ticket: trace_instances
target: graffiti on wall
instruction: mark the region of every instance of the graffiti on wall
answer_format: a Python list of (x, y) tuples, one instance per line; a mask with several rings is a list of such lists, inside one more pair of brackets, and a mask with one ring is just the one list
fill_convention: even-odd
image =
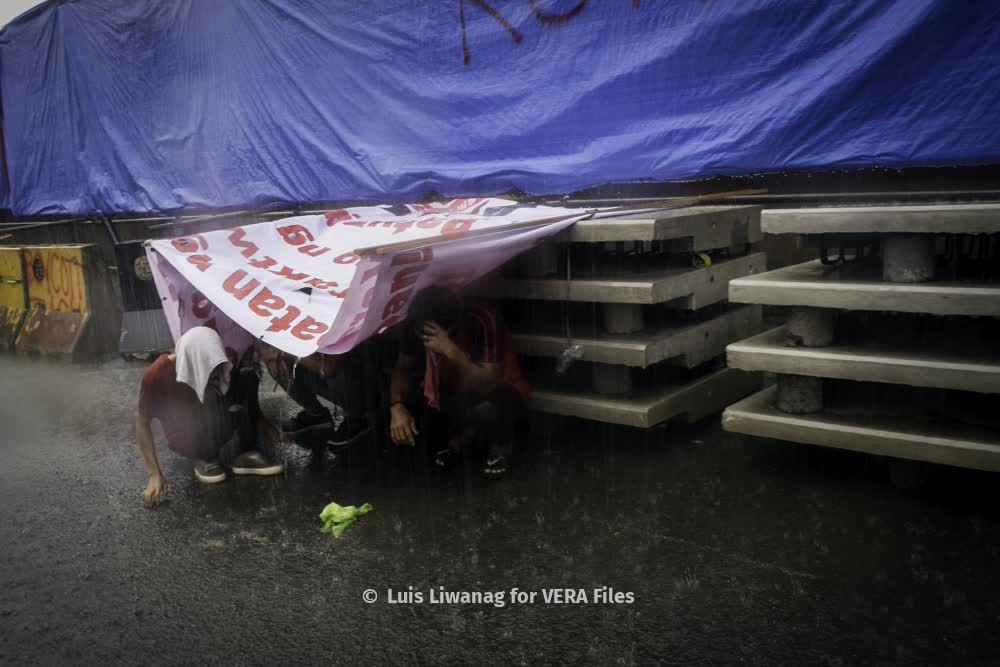
[(84, 279), (83, 247), (39, 247), (24, 249), (25, 268), (28, 285), (28, 302), (30, 307), (41, 306), (47, 311), (78, 312), (87, 312), (86, 287)]

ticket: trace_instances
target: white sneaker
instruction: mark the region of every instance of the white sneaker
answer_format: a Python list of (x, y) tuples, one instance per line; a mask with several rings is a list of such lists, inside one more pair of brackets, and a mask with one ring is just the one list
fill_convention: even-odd
[(219, 483), (225, 480), (227, 475), (225, 470), (217, 461), (207, 461), (199, 460), (195, 462), (194, 471), (196, 478), (200, 481), (207, 484)]

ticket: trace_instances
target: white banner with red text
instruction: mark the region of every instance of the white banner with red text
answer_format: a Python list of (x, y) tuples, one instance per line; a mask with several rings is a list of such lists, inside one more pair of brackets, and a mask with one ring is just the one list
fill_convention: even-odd
[[(299, 358), (317, 352), (339, 354), (404, 319), (412, 295), (427, 285), (437, 284), (459, 289), (527, 249), (587, 215), (578, 209), (522, 205), (503, 199), (479, 198), (424, 205), (357, 207), (151, 242), (147, 251), (167, 320), (175, 340), (191, 326), (208, 325), (218, 330), (228, 348), (241, 352), (257, 338)], [(385, 254), (355, 254), (359, 248), (435, 239), (454, 235), (453, 240)], [(562, 222), (504, 230), (506, 226), (572, 215)], [(496, 230), (491, 234), (466, 236), (466, 232)]]

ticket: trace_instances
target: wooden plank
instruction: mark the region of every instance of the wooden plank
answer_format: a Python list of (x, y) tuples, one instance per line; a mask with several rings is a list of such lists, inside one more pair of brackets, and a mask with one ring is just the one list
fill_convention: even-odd
[(485, 297), (611, 303), (651, 304), (680, 301), (670, 306), (685, 309), (695, 309), (727, 299), (727, 286), (732, 279), (762, 271), (766, 265), (766, 254), (754, 253), (748, 255), (720, 261), (707, 268), (672, 268), (632, 274), (627, 278), (594, 278), (566, 280), (550, 279), (499, 278), (485, 282), (481, 290)]
[(761, 314), (759, 306), (741, 306), (729, 310), (717, 317), (699, 322), (674, 323), (654, 332), (641, 332), (633, 334), (606, 334), (595, 337), (572, 337), (535, 334), (521, 332), (512, 334), (512, 341), (518, 353), (529, 356), (558, 357), (568, 345), (579, 344), (583, 350), (583, 361), (638, 367), (645, 367), (666, 360), (686, 368), (692, 368), (723, 353), (727, 344), (759, 332), (761, 327)]
[(852, 380), (990, 393), (1000, 393), (1000, 357), (984, 354), (983, 350), (970, 350), (964, 355), (944, 354), (936, 350), (932, 342), (919, 347), (896, 344), (893, 348), (838, 345), (819, 348), (785, 347), (786, 331), (783, 326), (730, 345), (727, 349), (728, 366), (742, 370), (804, 375)]
[(874, 233), (940, 233), (963, 234), (990, 234), (1000, 232), (1000, 203), (969, 204), (898, 206), (834, 207), (782, 209), (770, 209), (763, 211), (763, 232), (770, 234)]
[(564, 241), (579, 242), (673, 241), (678, 244), (677, 250), (702, 251), (762, 241), (760, 206), (700, 206), (688, 208), (636, 214), (612, 218), (593, 219), (580, 221), (567, 230)]
[(538, 411), (642, 428), (647, 428), (671, 419), (693, 422), (720, 411), (726, 406), (760, 387), (760, 376), (731, 369), (721, 369), (684, 385), (671, 385), (646, 395), (633, 398), (613, 398), (593, 393), (570, 393), (533, 389), (529, 401), (530, 408)]
[(784, 306), (809, 306), (855, 310), (925, 313), (943, 315), (1000, 316), (1000, 284), (938, 281), (913, 284), (887, 283), (874, 276), (853, 277), (850, 273), (852, 267), (840, 268), (825, 267), (819, 260), (733, 280), (729, 286), (729, 299), (734, 302)]
[(773, 408), (776, 387), (769, 387), (727, 408), (722, 417), (723, 429), (732, 432), (900, 458), (992, 471), (1000, 471), (1000, 433), (984, 428), (939, 424), (898, 417), (848, 417), (823, 413), (810, 415), (790, 415)]

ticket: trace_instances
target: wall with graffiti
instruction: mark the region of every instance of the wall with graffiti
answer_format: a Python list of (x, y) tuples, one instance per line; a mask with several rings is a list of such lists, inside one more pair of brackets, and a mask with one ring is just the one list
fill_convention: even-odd
[(110, 283), (110, 276), (95, 245), (65, 245), (24, 247), (20, 252), (24, 278), (24, 294), (27, 310), (14, 343), (15, 352), (28, 356), (67, 356), (73, 359), (88, 358), (115, 349), (120, 311)]

